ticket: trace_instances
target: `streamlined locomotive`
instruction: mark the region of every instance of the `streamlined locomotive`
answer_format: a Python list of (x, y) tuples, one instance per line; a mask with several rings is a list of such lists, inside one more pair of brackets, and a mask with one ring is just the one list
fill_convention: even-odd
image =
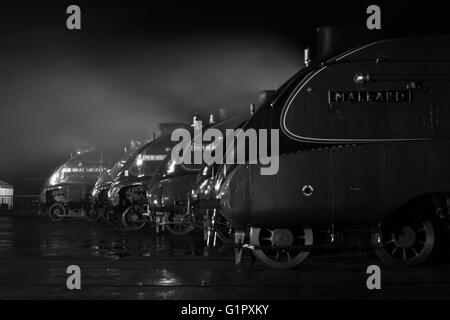
[(66, 162), (56, 169), (44, 185), (40, 195), (41, 212), (47, 213), (52, 220), (56, 221), (60, 221), (68, 217), (85, 217), (91, 220), (96, 220), (98, 216), (91, 206), (91, 190), (99, 176), (106, 168), (110, 167), (113, 162), (117, 157), (119, 152), (91, 148), (86, 150), (78, 151), (76, 155), (72, 157)]
[[(202, 226), (207, 221), (208, 217), (204, 218), (210, 212), (203, 212), (196, 207), (194, 212), (190, 202), (191, 198), (191, 191), (196, 188), (198, 175), (202, 170), (204, 163), (198, 164), (187, 164), (184, 160), (177, 164), (175, 160), (171, 158), (171, 153), (169, 153), (154, 176), (149, 182), (147, 195), (149, 210), (153, 212), (159, 212), (164, 214), (163, 221), (164, 229), (175, 235), (185, 235), (192, 231), (195, 226)], [(215, 123), (211, 114), (210, 121), (206, 128), (216, 129), (223, 133), (227, 129), (233, 129), (242, 124), (250, 116), (246, 115), (240, 115)], [(205, 140), (202, 145), (203, 149), (209, 145)], [(193, 127), (196, 125), (196, 119), (194, 119)], [(194, 152), (195, 146), (190, 150)], [(194, 145), (193, 139), (190, 144)]]
[(92, 190), (92, 201), (94, 208), (97, 213), (98, 217), (102, 217), (107, 222), (113, 222), (114, 214), (112, 213), (112, 209), (108, 200), (108, 191), (112, 183), (129, 158), (133, 155), (136, 150), (134, 149), (125, 154), (108, 169), (103, 171), (96, 182)]
[[(364, 230), (371, 239), (378, 257), (385, 263), (396, 266), (416, 265), (429, 259), (448, 233), (450, 220), (450, 173), (448, 167), (450, 160), (450, 108), (448, 103), (450, 88), (450, 36), (399, 38), (362, 43), (345, 49), (340, 45), (353, 42), (352, 34), (325, 28), (318, 31), (326, 34), (324, 43), (319, 43), (317, 55), (321, 58), (300, 71), (284, 84), (255, 114), (245, 127), (280, 129), (279, 172), (274, 175), (260, 175), (260, 165), (222, 165), (213, 184), (219, 194), (220, 208), (235, 229), (236, 246), (251, 248), (255, 256), (274, 268), (295, 268), (307, 258), (311, 249), (317, 246), (335, 244), (351, 230)], [(238, 249), (236, 257), (238, 262), (243, 249)], [(328, 41), (339, 45), (333, 48)]]
[(156, 139), (146, 144), (134, 152), (117, 172), (111, 183), (107, 194), (108, 200), (108, 214), (112, 215), (119, 218), (124, 227), (131, 230), (137, 230), (143, 228), (148, 221), (145, 207), (147, 203), (146, 192), (148, 183), (174, 144), (171, 140), (169, 134)]
[[(219, 239), (224, 243), (232, 243), (234, 240), (234, 231), (230, 223), (222, 214), (220, 210), (220, 204), (217, 198), (217, 194), (214, 188), (214, 180), (215, 174), (219, 168), (219, 164), (212, 164), (208, 165), (204, 165), (203, 169), (198, 173), (194, 185), (189, 195), (188, 201), (188, 205), (193, 212), (197, 212), (204, 211), (206, 220), (204, 233), (205, 231), (204, 238), (205, 238), (207, 247), (215, 247), (217, 243), (217, 239)], [(225, 147), (223, 145), (218, 147)]]

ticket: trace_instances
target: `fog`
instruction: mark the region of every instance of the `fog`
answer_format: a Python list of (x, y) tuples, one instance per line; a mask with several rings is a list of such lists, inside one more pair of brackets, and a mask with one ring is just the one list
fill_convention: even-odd
[(91, 145), (121, 148), (131, 139), (149, 139), (160, 122), (191, 121), (192, 115), (197, 112), (205, 117), (221, 108), (227, 108), (227, 115), (248, 112), (250, 103), (255, 101), (259, 91), (278, 87), (302, 66), (302, 53), (299, 46), (277, 36), (251, 33), (231, 34), (218, 31), (206, 34), (190, 33), (182, 37), (169, 33), (155, 37), (136, 36), (126, 32), (99, 39), (88, 33), (73, 34), (43, 28), (39, 30), (16, 31), (7, 35), (0, 61), (1, 109), (0, 130), (2, 149), (0, 160), (0, 178), (11, 181), (28, 176), (44, 177), (58, 164), (64, 161), (76, 147)]

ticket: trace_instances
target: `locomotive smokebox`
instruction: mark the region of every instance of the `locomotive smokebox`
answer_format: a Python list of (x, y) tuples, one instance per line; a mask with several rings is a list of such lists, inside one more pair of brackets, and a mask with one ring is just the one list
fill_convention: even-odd
[(322, 26), (317, 29), (316, 60), (317, 61), (325, 60), (327, 59), (354, 48), (380, 40), (389, 38), (390, 36), (385, 30), (369, 30), (365, 27), (345, 26), (347, 27), (337, 26)]

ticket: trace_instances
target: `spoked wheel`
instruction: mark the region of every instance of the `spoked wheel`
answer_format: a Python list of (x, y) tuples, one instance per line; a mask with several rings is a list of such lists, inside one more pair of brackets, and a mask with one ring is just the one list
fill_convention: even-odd
[(186, 220), (188, 219), (187, 215), (181, 212), (170, 212), (166, 213), (165, 218), (166, 224), (165, 222), (164, 228), (170, 233), (177, 236), (183, 236), (188, 234), (194, 229), (192, 225), (187, 221)]
[(126, 229), (131, 230), (138, 230), (144, 228), (147, 223), (148, 218), (144, 215), (145, 211), (143, 207), (138, 205), (134, 205), (127, 208), (122, 215), (122, 222)]
[(423, 214), (413, 213), (408, 215), (406, 214), (388, 217), (386, 221), (381, 226), (381, 232), (376, 235), (379, 240), (375, 252), (380, 259), (387, 264), (396, 267), (414, 266), (423, 262), (430, 256), (435, 246), (435, 237), (436, 239), (435, 229), (431, 220)]
[(67, 208), (64, 204), (61, 203), (56, 203), (52, 205), (51, 205), (49, 209), (48, 210), (48, 214), (51, 220), (57, 222), (63, 221), (65, 214), (66, 216), (68, 211)]
[(85, 212), (85, 215), (86, 219), (92, 222), (98, 221), (102, 216), (103, 211), (98, 209), (92, 204), (86, 204), (84, 208)]
[[(279, 229), (257, 228), (250, 228), (250, 245), (269, 247), (262, 249), (257, 249), (253, 250), (254, 255), (264, 263), (274, 268), (281, 269), (287, 269), (296, 267), (306, 260), (309, 255), (309, 251), (305, 251), (301, 250), (303, 246), (312, 245), (313, 241), (313, 233), (311, 228), (305, 226), (297, 229)], [(283, 248), (292, 246), (294, 248)]]

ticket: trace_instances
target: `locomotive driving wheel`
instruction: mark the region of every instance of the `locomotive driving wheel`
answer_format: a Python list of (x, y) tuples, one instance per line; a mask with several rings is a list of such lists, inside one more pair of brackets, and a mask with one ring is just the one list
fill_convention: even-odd
[(167, 222), (164, 224), (164, 228), (170, 233), (177, 236), (183, 236), (188, 234), (194, 229), (192, 225), (187, 221), (185, 220), (189, 220), (189, 217), (183, 212), (167, 212), (165, 216), (165, 220)]
[(272, 229), (266, 228), (250, 228), (250, 244), (256, 246), (261, 246), (265, 248), (253, 250), (253, 254), (263, 262), (271, 267), (279, 269), (287, 269), (296, 267), (306, 260), (309, 255), (309, 251), (302, 250), (302, 246), (312, 245), (313, 241), (313, 233), (311, 228), (306, 226), (296, 229), (286, 229), (276, 228)]
[(67, 208), (64, 204), (60, 203), (53, 203), (48, 210), (48, 214), (51, 220), (57, 222), (61, 221), (63, 220), (65, 215), (67, 215)]
[(402, 267), (413, 266), (421, 263), (428, 259), (434, 249), (436, 236), (435, 229), (431, 220), (423, 214), (415, 212), (409, 215), (405, 214), (389, 217), (386, 220), (380, 227), (380, 232), (375, 235), (378, 243), (375, 249), (377, 256), (386, 264), (396, 267)]
[(131, 230), (137, 230), (141, 229), (146, 226), (147, 221), (147, 217), (144, 215), (145, 211), (143, 207), (138, 205), (134, 205), (127, 208), (122, 215), (122, 222), (126, 229)]

